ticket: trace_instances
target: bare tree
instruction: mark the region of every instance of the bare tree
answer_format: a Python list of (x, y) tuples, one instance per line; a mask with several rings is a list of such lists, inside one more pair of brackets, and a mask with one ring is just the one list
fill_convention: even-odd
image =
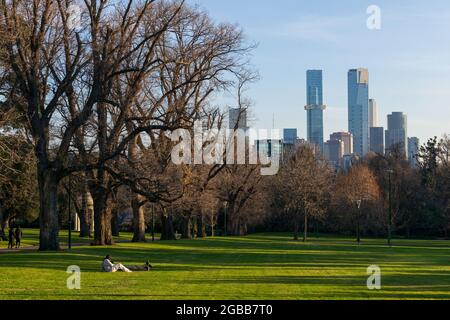
[(360, 242), (361, 232), (362, 213), (367, 211), (371, 208), (371, 204), (379, 207), (379, 201), (381, 197), (379, 185), (374, 174), (366, 165), (361, 164), (351, 168), (348, 173), (343, 173), (338, 176), (335, 189), (334, 191), (335, 203), (341, 203), (341, 210), (351, 213), (350, 220), (353, 221), (356, 229), (357, 241)]
[(294, 239), (298, 241), (301, 222), (301, 218), (303, 218), (304, 233), (303, 234), (303, 241), (307, 240), (309, 217), (319, 219), (326, 213), (326, 204), (332, 180), (329, 168), (324, 164), (316, 159), (312, 149), (308, 146), (300, 146), (290, 157), (285, 164), (276, 182), (278, 198), (276, 201), (283, 206), (285, 213), (291, 217), (294, 228)]

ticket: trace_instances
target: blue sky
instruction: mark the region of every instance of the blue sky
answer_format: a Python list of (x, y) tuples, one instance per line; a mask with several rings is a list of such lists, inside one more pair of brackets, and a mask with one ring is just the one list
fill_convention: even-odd
[[(306, 137), (306, 115), (303, 108), (306, 100), (305, 78), (307, 69), (319, 68), (324, 70), (324, 101), (328, 108), (325, 114), (325, 137), (336, 131), (347, 131), (347, 72), (349, 68), (366, 67), (370, 71), (370, 97), (376, 99), (380, 108), (381, 125), (386, 127), (386, 115), (393, 111), (404, 111), (408, 116), (408, 136), (417, 136), (423, 141), (429, 137), (450, 133), (450, 2), (446, 0), (391, 0), (387, 1), (345, 0), (340, 1), (318, 0), (314, 1), (292, 0), (188, 0), (193, 4), (197, 4), (217, 21), (239, 24), (244, 30), (249, 42), (257, 42), (260, 46), (253, 52), (252, 63), (261, 75), (261, 80), (251, 86), (247, 94), (254, 101), (252, 126), (258, 128), (271, 128), (274, 113), (276, 128), (298, 128), (300, 137)], [(366, 12), (369, 5), (378, 5), (381, 10), (381, 30), (369, 30), (365, 24), (369, 16)]]

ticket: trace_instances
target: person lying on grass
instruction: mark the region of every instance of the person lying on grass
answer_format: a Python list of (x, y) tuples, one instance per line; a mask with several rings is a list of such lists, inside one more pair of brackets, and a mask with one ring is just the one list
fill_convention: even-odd
[(121, 271), (129, 273), (135, 271), (150, 271), (152, 267), (148, 260), (144, 266), (131, 266), (127, 267), (120, 263), (116, 264), (111, 260), (111, 256), (107, 255), (104, 260), (102, 264), (102, 271), (105, 272), (114, 272)]

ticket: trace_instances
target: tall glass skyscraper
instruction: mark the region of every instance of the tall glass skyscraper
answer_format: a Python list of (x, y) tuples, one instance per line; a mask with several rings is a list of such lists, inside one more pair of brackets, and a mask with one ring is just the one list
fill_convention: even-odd
[(401, 112), (394, 112), (388, 116), (388, 128), (385, 133), (386, 153), (390, 153), (392, 149), (398, 148), (404, 155), (406, 158), (408, 155), (408, 145), (407, 122), (407, 116)]
[(369, 74), (367, 69), (351, 69), (348, 73), (348, 111), (349, 131), (353, 134), (354, 152), (360, 156), (365, 156), (369, 151), (369, 92)]
[(322, 70), (307, 70), (307, 104), (304, 109), (307, 111), (307, 141), (318, 146), (319, 146), (321, 151), (323, 151), (324, 136), (323, 115), (323, 111), (327, 108), (323, 103), (323, 85)]
[(297, 129), (284, 129), (283, 138), (283, 143), (286, 144), (292, 145), (296, 144), (298, 135), (297, 134)]

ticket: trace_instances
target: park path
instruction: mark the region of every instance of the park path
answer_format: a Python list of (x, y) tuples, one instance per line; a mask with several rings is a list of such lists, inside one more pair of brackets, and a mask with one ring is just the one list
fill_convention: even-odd
[[(0, 254), (12, 253), (16, 253), (30, 251), (38, 251), (39, 247), (40, 246), (27, 246), (23, 247), (19, 248), (21, 249), (16, 249), (0, 248)], [(78, 243), (76, 244), (72, 244), (72, 247), (77, 247), (89, 245), (85, 243)], [(61, 245), (61, 250), (67, 250), (69, 246), (65, 245)]]
[[(0, 248), (0, 254), (13, 253), (36, 251), (38, 251), (39, 247), (39, 246), (35, 245), (37, 246), (29, 246), (21, 247), (20, 249), (16, 249)], [(88, 246), (91, 244), (89, 243), (72, 243), (72, 248), (75, 247)], [(131, 240), (116, 240), (116, 243), (131, 243)], [(61, 250), (68, 250), (68, 246), (66, 243), (65, 245), (61, 245)], [(160, 239), (156, 237), (154, 241), (159, 241)], [(150, 242), (152, 241), (147, 241)]]

